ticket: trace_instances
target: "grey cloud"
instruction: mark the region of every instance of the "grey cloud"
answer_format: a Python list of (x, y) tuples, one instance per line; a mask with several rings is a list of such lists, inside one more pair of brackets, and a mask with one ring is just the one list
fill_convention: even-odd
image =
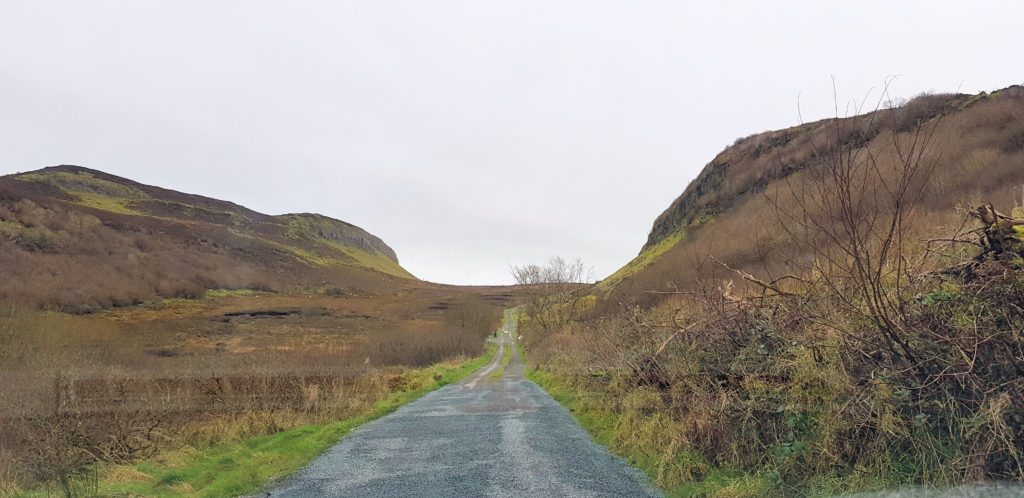
[(358, 224), (392, 244), (409, 270), (422, 278), (450, 283), (509, 283), (508, 266), (560, 255), (583, 258), (605, 276), (630, 259), (644, 242), (652, 221), (715, 154), (739, 136), (797, 124), (797, 95), (805, 121), (832, 113), (831, 74), (838, 77), (841, 99), (860, 98), (891, 74), (899, 74), (892, 91), (904, 97), (926, 90), (976, 92), (1022, 82), (1014, 64), (1021, 41), (1018, 24), (1024, 9), (1018, 2), (991, 2), (966, 9), (953, 2), (759, 2), (497, 1), (236, 2), (123, 0), (7, 2), (0, 16), (0, 174), (62, 163), (81, 164), (149, 183), (230, 200), (268, 213), (315, 211)]

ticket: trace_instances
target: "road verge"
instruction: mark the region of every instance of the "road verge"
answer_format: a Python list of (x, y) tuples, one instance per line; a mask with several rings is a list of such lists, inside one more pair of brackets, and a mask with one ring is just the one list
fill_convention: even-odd
[[(325, 425), (310, 425), (272, 434), (223, 443), (199, 450), (190, 447), (161, 452), (152, 458), (123, 465), (101, 465), (94, 470), (96, 495), (191, 496), (235, 496), (253, 493), (300, 469), (336, 443), (355, 428), (395, 411), (399, 407), (448, 384), (457, 382), (488, 362), (496, 352), (496, 346), (489, 344), (485, 353), (479, 357), (445, 362), (421, 369), (404, 371), (403, 375), (410, 381), (362, 414)], [(46, 488), (21, 493), (16, 496), (48, 496)]]

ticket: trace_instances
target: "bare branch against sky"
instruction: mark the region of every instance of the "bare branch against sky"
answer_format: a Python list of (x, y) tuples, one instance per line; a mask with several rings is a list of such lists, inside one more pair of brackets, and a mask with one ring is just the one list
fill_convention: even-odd
[(556, 254), (582, 258), (603, 277), (636, 255), (654, 219), (713, 156), (738, 137), (797, 124), (797, 95), (806, 121), (831, 114), (831, 75), (837, 76), (841, 95), (860, 98), (890, 75), (898, 75), (890, 91), (905, 98), (924, 91), (988, 91), (1024, 81), (1018, 65), (1024, 7), (1021, 2), (857, 2), (415, 1), (41, 1), (3, 2), (0, 13), (0, 175), (63, 163), (87, 166), (159, 186), (226, 199), (268, 213), (315, 211), (360, 225), (394, 246), (404, 266), (421, 278), (449, 283), (510, 283), (509, 265), (543, 261)]

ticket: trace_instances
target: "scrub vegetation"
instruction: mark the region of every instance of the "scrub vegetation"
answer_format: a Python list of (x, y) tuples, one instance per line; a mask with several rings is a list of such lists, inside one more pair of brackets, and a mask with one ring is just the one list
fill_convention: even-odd
[(153, 187), (85, 168), (64, 166), (0, 178), (0, 411), (0, 495), (62, 494), (66, 495), (121, 494), (220, 496), (250, 492), (267, 480), (299, 467), (355, 426), (462, 375), (482, 360), (486, 335), (500, 325), (501, 309), (517, 302), (514, 292), (503, 288), (441, 286), (416, 280), (399, 265), (393, 251), (376, 237), (347, 223), (313, 214), (264, 215), (231, 203)]
[(0, 301), (35, 308), (72, 313), (89, 313), (111, 308), (158, 302), (165, 298), (200, 297), (208, 289), (242, 289), (286, 291), (296, 287), (314, 287), (333, 292), (393, 292), (416, 279), (399, 265), (393, 250), (372, 234), (345, 222), (313, 214), (265, 215), (231, 203), (150, 186), (78, 166), (58, 166), (23, 174), (0, 177), (0, 270), (5, 278), (0, 284)]
[(979, 95), (923, 95), (901, 105), (747, 137), (722, 152), (656, 222), (642, 254), (614, 277), (591, 288), (566, 289), (522, 306), (519, 321), (533, 378), (569, 407), (598, 440), (647, 471), (661, 488), (683, 496), (826, 495), (912, 484), (940, 487), (981, 480), (1024, 481), (1024, 229), (1024, 139), (1024, 87)]
[(493, 345), (486, 353), (472, 360), (460, 356), (427, 368), (404, 371), (401, 386), (388, 385), (389, 391), (372, 405), (367, 403), (352, 417), (319, 425), (307, 425), (262, 436), (232, 439), (196, 452), (188, 450), (172, 449), (132, 465), (104, 465), (95, 469), (98, 494), (132, 494), (148, 496), (233, 496), (253, 492), (270, 484), (273, 478), (290, 475), (328, 449), (355, 427), (390, 413), (403, 404), (414, 400), (430, 391), (459, 380), (484, 364), (493, 352)]
[[(1012, 87), (988, 95), (927, 95), (856, 116), (831, 119), (740, 139), (716, 157), (657, 221), (641, 254), (609, 279), (592, 286), (579, 259), (511, 269), (521, 285), (509, 288), (440, 286), (412, 279), (385, 243), (355, 226), (314, 214), (267, 216), (227, 202), (151, 187), (82, 167), (64, 166), (0, 178), (0, 452), (0, 494), (127, 494), (217, 496), (248, 493), (302, 465), (356, 425), (454, 379), (484, 360), (485, 336), (501, 325), (501, 309), (513, 307), (533, 379), (568, 406), (595, 438), (648, 472), (659, 486), (678, 495), (824, 495), (910, 484), (939, 487), (974, 480), (1024, 480), (1024, 87)], [(506, 345), (501, 371), (511, 358)]]
[(332, 296), (307, 292), (288, 293), (215, 291), (200, 299), (172, 299), (158, 305), (130, 307), (83, 316), (3, 306), (0, 313), (0, 423), (0, 491), (17, 494), (40, 492), (81, 494), (121, 492), (213, 496), (251, 491), (265, 480), (299, 467), (353, 427), (470, 371), (491, 356), (483, 356), (485, 336), (500, 324), (502, 307), (512, 298), (497, 288), (426, 288), (391, 296)]

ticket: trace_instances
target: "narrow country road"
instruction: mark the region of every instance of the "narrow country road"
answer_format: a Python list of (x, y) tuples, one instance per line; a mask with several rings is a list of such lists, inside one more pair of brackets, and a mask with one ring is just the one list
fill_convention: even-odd
[[(513, 342), (514, 322), (509, 313), (497, 341), (500, 347), (491, 362), (458, 384), (448, 385), (352, 432), (315, 461), (270, 491), (266, 496), (493, 496), (497, 497), (658, 496), (656, 491), (644, 485), (645, 476), (595, 443), (566, 410), (537, 385), (525, 379), (523, 365)], [(513, 344), (511, 361), (498, 381), (490, 374), (500, 368), (504, 344)]]

